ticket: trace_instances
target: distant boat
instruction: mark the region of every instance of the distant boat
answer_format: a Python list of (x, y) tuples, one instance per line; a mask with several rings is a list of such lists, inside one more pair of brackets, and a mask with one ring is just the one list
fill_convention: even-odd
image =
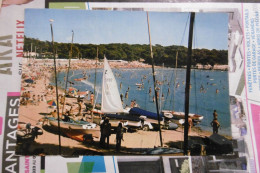
[(134, 85), (139, 86), (143, 86), (143, 83), (137, 83)]

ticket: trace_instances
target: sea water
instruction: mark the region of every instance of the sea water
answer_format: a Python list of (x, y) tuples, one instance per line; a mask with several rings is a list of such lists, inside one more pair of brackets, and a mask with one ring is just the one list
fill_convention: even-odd
[[(189, 112), (205, 116), (204, 118), (198, 126), (203, 130), (212, 131), (210, 124), (213, 119), (213, 111), (217, 109), (218, 117), (221, 127), (219, 133), (231, 136), (229, 102), (228, 71), (203, 70), (193, 69), (191, 71), (190, 102)], [(119, 93), (124, 95), (123, 102), (124, 106), (130, 106), (132, 100), (135, 100), (139, 107), (148, 111), (156, 112), (156, 105), (153, 101), (154, 91), (154, 86), (152, 74), (152, 69), (112, 69), (117, 82)], [(186, 69), (159, 68), (155, 70), (156, 75), (155, 77), (161, 84), (156, 85), (159, 89), (160, 97), (158, 101), (160, 110), (173, 110), (177, 112), (185, 112), (184, 108), (185, 100), (185, 91)], [(97, 69), (97, 74), (94, 69), (90, 69), (88, 70), (74, 70), (69, 72), (69, 81), (74, 82), (71, 86), (81, 91), (85, 91), (88, 90), (94, 92), (95, 74), (96, 74), (96, 103), (101, 103), (101, 92), (103, 69)], [(59, 87), (65, 88), (64, 78), (66, 75), (65, 71), (58, 74)], [(82, 78), (85, 72), (87, 79), (80, 81), (75, 81), (73, 79)], [(143, 83), (143, 87), (138, 88), (137, 83)], [(149, 89), (151, 87), (153, 93), (149, 94)], [(126, 91), (128, 91), (128, 98), (125, 98)], [(120, 83), (122, 83), (122, 86), (120, 90)], [(164, 96), (162, 99), (162, 92)]]

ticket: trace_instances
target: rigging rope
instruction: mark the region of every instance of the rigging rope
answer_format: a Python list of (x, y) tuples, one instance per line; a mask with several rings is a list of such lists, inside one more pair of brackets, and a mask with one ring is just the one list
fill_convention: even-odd
[(161, 91), (160, 98), (160, 104), (159, 109), (161, 113), (162, 109), (162, 99), (163, 91), (164, 79), (164, 75), (163, 77), (164, 71), (164, 62), (163, 64), (163, 69), (161, 71), (162, 75), (162, 79), (160, 80), (162, 80), (162, 84), (160, 90)]
[[(194, 77), (194, 86), (195, 92), (194, 90), (195, 97), (194, 102), (195, 100), (195, 114), (198, 114), (198, 107), (197, 102), (198, 104), (197, 99), (197, 84), (196, 79), (197, 81), (196, 75), (197, 71), (196, 73), (196, 69), (193, 69)], [(196, 21), (194, 21), (194, 39), (193, 37), (194, 41), (193, 43), (194, 45), (193, 44), (194, 49), (195, 49), (197, 45), (197, 38)], [(199, 135), (199, 130), (198, 128), (197, 134)], [(196, 65), (196, 60), (195, 63)]]
[[(175, 94), (172, 94), (172, 95), (168, 93), (165, 100), (163, 107), (165, 107), (166, 100), (169, 98), (167, 97), (171, 95), (170, 100), (170, 105), (173, 105), (173, 110), (175, 107), (175, 102), (174, 100)], [(183, 43), (183, 42), (185, 35), (188, 23), (190, 16), (190, 12), (187, 17), (186, 23), (184, 29), (184, 30), (181, 41), (179, 45), (179, 46), (184, 44)], [(170, 85), (171, 85), (173, 78), (174, 75), (174, 85), (173, 83), (174, 92), (172, 93), (176, 93), (175, 92), (176, 83), (175, 82), (177, 78), (177, 70), (175, 75), (173, 72), (171, 76)], [(176, 54), (176, 60), (177, 61), (178, 54), (178, 49), (177, 47)], [(177, 65), (175, 67), (176, 69), (177, 67)], [(178, 63), (177, 62), (176, 62), (176, 65)], [(175, 69), (172, 70), (175, 71)], [(169, 87), (170, 89), (170, 86)]]
[[(196, 71), (197, 70), (193, 69), (194, 74), (194, 78), (195, 92), (195, 113), (198, 113), (197, 110), (198, 112), (197, 107), (197, 91), (196, 76)], [(196, 47), (195, 43), (196, 44), (197, 35), (195, 34), (197, 34), (196, 31), (196, 21), (194, 21), (194, 50)]]

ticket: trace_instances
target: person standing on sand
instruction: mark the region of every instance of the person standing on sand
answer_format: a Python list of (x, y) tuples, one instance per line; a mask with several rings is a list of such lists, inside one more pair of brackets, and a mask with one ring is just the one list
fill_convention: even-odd
[(217, 110), (214, 110), (213, 115), (213, 117), (214, 119), (218, 117), (218, 115), (216, 111)]
[(79, 101), (78, 104), (78, 108), (79, 110), (78, 115), (81, 115), (82, 105), (81, 101)]
[(63, 105), (65, 102), (65, 95), (62, 95), (60, 101), (61, 104)]
[(29, 99), (28, 95), (28, 92), (24, 92), (24, 96), (27, 103)]
[(78, 104), (81, 100), (80, 95), (78, 95), (77, 100)]
[(118, 125), (116, 135), (116, 150), (119, 151), (120, 151), (121, 147), (121, 140), (123, 140), (123, 135), (124, 131), (122, 130), (124, 130), (122, 126), (122, 125), (121, 121)]
[(95, 104), (94, 103), (94, 95), (92, 91), (90, 97), (91, 105)]
[(36, 103), (36, 99), (34, 94), (32, 97), (33, 104), (34, 103)]
[(106, 120), (104, 120), (100, 125), (100, 134), (101, 132), (100, 140), (99, 144), (101, 148), (103, 148), (105, 143), (104, 129), (106, 125)]
[(43, 95), (41, 95), (41, 101), (43, 101)]
[(219, 134), (218, 133), (218, 128), (220, 127), (220, 123), (218, 122), (217, 118), (214, 118), (212, 122), (211, 121), (211, 125), (213, 128), (213, 133)]
[(37, 95), (37, 105), (39, 105), (40, 101), (41, 101), (40, 96), (41, 95)]
[(26, 100), (30, 100), (31, 97), (30, 92), (29, 90), (27, 93), (27, 95), (28, 99)]
[(109, 149), (109, 138), (111, 134), (111, 124), (109, 123), (109, 119), (105, 119), (105, 123), (103, 131), (104, 132), (104, 136), (106, 143), (106, 148)]

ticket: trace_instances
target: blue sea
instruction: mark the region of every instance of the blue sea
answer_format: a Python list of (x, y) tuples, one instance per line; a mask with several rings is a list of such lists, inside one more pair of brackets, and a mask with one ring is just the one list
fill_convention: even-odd
[[(190, 99), (190, 113), (194, 113), (205, 116), (201, 123), (197, 125), (204, 130), (212, 131), (210, 124), (213, 118), (213, 110), (217, 110), (218, 115), (218, 119), (221, 125), (219, 133), (231, 136), (229, 102), (228, 71), (223, 71), (205, 70), (191, 69), (191, 76)], [(153, 97), (154, 93), (153, 86), (152, 69), (112, 69), (115, 76), (120, 94), (122, 93), (124, 96), (129, 87), (128, 98), (124, 98), (124, 105), (130, 105), (132, 100), (136, 100), (137, 104), (143, 109), (154, 112), (156, 112), (156, 106), (154, 101), (153, 103)], [(160, 81), (162, 85), (157, 85), (160, 89), (160, 96), (163, 92), (164, 98), (159, 100), (159, 104), (160, 110), (173, 110), (179, 112), (184, 112), (185, 85), (186, 69), (176, 69), (170, 68), (161, 68), (156, 70), (156, 80)], [(73, 87), (81, 91), (85, 91), (87, 90), (94, 91), (95, 69), (89, 69), (85, 70), (78, 70), (70, 71), (69, 77), (69, 81), (75, 82), (74, 83)], [(103, 69), (97, 69), (96, 78), (96, 89), (97, 103), (101, 103), (101, 90)], [(66, 76), (66, 72), (60, 72), (58, 75), (59, 86), (65, 89), (64, 77)], [(75, 81), (73, 79), (82, 78), (84, 72), (88, 78), (88, 79), (81, 81)], [(136, 86), (136, 83), (143, 83), (144, 87), (140, 89)], [(152, 94), (149, 96), (149, 88), (152, 87)], [(122, 86), (120, 90), (120, 83), (122, 83)]]

